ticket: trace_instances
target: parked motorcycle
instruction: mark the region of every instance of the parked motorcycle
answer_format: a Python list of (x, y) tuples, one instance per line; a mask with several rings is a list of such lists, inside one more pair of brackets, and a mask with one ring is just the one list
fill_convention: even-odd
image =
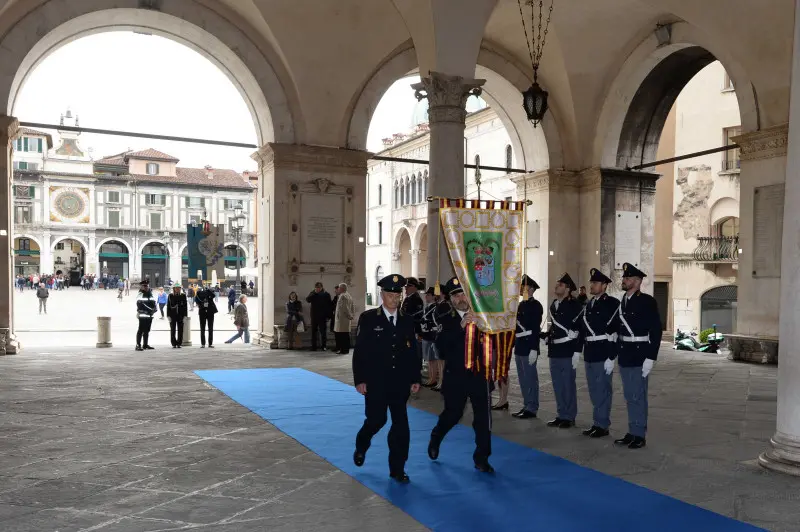
[(696, 338), (698, 332), (694, 331), (687, 333), (678, 329), (675, 335), (675, 341), (672, 349), (678, 350), (695, 351), (702, 352), (717, 353), (724, 339), (724, 335), (716, 331), (716, 324), (712, 325), (714, 332), (708, 335), (708, 343), (700, 343)]

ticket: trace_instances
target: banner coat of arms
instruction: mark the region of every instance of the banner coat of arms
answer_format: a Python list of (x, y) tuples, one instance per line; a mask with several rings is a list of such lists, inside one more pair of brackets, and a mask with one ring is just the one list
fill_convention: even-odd
[(514, 338), (522, 272), (524, 212), (525, 202), (487, 201), (456, 199), (440, 199), (440, 222), (454, 270), (468, 297), (472, 311), (478, 322), (467, 327), (465, 362), (467, 368), (484, 375), (489, 380), (505, 379), (508, 374)]

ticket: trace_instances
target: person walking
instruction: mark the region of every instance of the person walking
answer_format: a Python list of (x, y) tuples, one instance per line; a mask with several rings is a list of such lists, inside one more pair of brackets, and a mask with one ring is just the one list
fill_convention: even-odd
[(407, 410), (407, 403), (411, 393), (417, 393), (420, 387), (421, 367), (417, 353), (415, 325), (411, 318), (398, 311), (402, 290), (407, 281), (401, 275), (390, 275), (380, 280), (382, 306), (362, 313), (358, 321), (357, 336), (353, 358), (353, 373), (356, 390), (365, 397), (365, 420), (356, 437), (353, 459), (356, 466), (362, 467), (372, 439), (387, 422), (387, 408), (392, 418), (392, 425), (388, 435), (390, 478), (404, 485), (411, 481), (405, 471), (405, 464), (408, 458), (410, 438)]
[(42, 314), (43, 309), (45, 314), (47, 314), (47, 300), (49, 296), (49, 291), (44, 283), (40, 283), (37, 289), (36, 293), (39, 303), (39, 314)]
[(158, 305), (161, 315), (160, 319), (162, 320), (166, 318), (165, 317), (164, 309), (167, 303), (167, 295), (165, 292), (163, 287), (159, 287), (159, 291), (157, 301)]
[(228, 314), (232, 314), (236, 305), (236, 290), (233, 285), (229, 290), (227, 295), (228, 301)]
[(317, 282), (314, 289), (305, 300), (310, 304), (311, 326), (311, 350), (316, 352), (319, 339), (323, 351), (327, 350), (326, 346), (327, 340), (327, 321), (330, 317), (332, 312), (332, 302), (330, 294), (324, 290), (322, 282)]
[(201, 348), (206, 347), (206, 327), (208, 327), (208, 347), (213, 349), (213, 337), (214, 315), (218, 311), (215, 302), (215, 293), (211, 290), (210, 286), (205, 286), (196, 293), (195, 302), (198, 306), (198, 310), (200, 325)]
[(118, 295), (117, 297), (120, 303), (123, 299), (123, 294), (125, 285), (124, 281), (121, 279), (119, 279), (116, 284), (117, 289), (118, 291)]
[(619, 309), (619, 316), (617, 354), (628, 414), (628, 432), (624, 437), (613, 441), (619, 445), (626, 445), (631, 449), (638, 449), (646, 446), (646, 435), (648, 416), (648, 393), (649, 375), (657, 358), (663, 332), (657, 302), (651, 295), (641, 292), (641, 285), (646, 274), (631, 264), (623, 263), (622, 287), (625, 291)]
[(247, 296), (243, 293), (239, 298), (239, 304), (235, 306), (234, 313), (234, 324), (237, 328), (237, 333), (224, 343), (229, 344), (241, 337), (244, 336), (243, 340), (245, 344), (250, 344), (249, 323), (249, 318), (246, 304), (247, 300)]
[(144, 280), (140, 284), (139, 294), (136, 302), (137, 308), (137, 316), (139, 324), (136, 336), (136, 351), (141, 351), (147, 349), (151, 350), (154, 349), (149, 343), (149, 335), (152, 323), (153, 316), (157, 310), (157, 304), (149, 285), (148, 281)]
[(609, 436), (610, 416), (613, 396), (612, 377), (617, 349), (615, 332), (618, 328), (619, 301), (605, 292), (612, 280), (594, 267), (590, 271), (589, 287), (591, 298), (585, 306), (577, 322), (577, 326), (580, 331), (578, 352), (583, 352), (588, 390), (593, 407), (593, 422), (591, 427), (581, 432), (583, 435), (593, 438)]
[[(465, 357), (467, 337), (466, 328), (471, 323), (476, 323), (468, 299), (457, 277), (452, 277), (445, 286), (445, 291), (450, 296), (450, 305), (441, 305), (441, 311), (437, 319), (441, 329), (436, 339), (437, 348), (446, 361), (445, 372), (447, 376), (442, 391), (444, 398), (444, 409), (431, 433), (428, 448), (428, 455), (431, 460), (437, 460), (440, 452), (440, 445), (447, 434), (462, 418), (467, 399), (471, 401), (473, 413), (473, 429), (475, 433), (476, 448), (473, 454), (474, 468), (485, 473), (493, 473), (494, 469), (488, 461), (491, 451), (491, 428), (492, 424), (489, 385), (484, 376), (466, 368)], [(472, 348), (476, 350), (480, 348), (477, 334)]]
[(130, 295), (130, 279), (128, 278), (129, 279), (125, 279), (125, 294), (126, 296)]
[(182, 286), (177, 282), (173, 287), (173, 292), (168, 296), (167, 305), (167, 315), (170, 326), (170, 340), (173, 348), (181, 348), (183, 340), (184, 321), (188, 315), (188, 305), (186, 295), (182, 293)]
[(346, 283), (341, 283), (338, 287), (338, 297), (336, 309), (334, 317), (334, 333), (336, 337), (336, 343), (339, 348), (337, 354), (349, 355), (350, 349), (350, 343), (351, 323), (355, 316), (355, 307), (351, 294), (347, 291), (348, 287)]

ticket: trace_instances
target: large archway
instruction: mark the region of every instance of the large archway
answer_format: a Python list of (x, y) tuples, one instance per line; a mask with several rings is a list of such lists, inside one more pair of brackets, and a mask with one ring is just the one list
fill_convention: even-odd
[(130, 248), (125, 242), (115, 239), (107, 239), (98, 246), (98, 256), (100, 263), (100, 271), (104, 277), (112, 276), (124, 279), (128, 279), (130, 275)]
[(170, 252), (168, 246), (161, 242), (157, 241), (150, 241), (143, 245), (141, 251), (141, 279), (149, 281), (151, 288), (165, 286), (169, 278), (169, 268)]
[(41, 256), (42, 249), (41, 242), (33, 236), (22, 234), (15, 235), (13, 248), (14, 264), (14, 275), (26, 277), (42, 273)]
[(77, 286), (81, 284), (81, 280), (86, 272), (86, 261), (87, 247), (85, 242), (80, 239), (72, 237), (62, 237), (55, 240), (52, 245), (52, 252), (53, 262), (51, 271), (57, 276), (63, 276), (64, 279), (69, 281), (69, 286)]

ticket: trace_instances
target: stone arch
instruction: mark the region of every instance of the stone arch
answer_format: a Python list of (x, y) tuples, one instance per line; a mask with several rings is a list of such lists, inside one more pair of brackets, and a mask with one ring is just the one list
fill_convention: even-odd
[(119, 237), (110, 237), (104, 239), (97, 243), (95, 253), (99, 255), (101, 249), (104, 244), (114, 241), (115, 242), (119, 242), (126, 246), (129, 254), (133, 251), (133, 246), (127, 241), (123, 238)]
[(616, 76), (610, 81), (597, 122), (591, 166), (614, 167), (626, 167), (655, 160), (659, 139), (668, 114), (681, 90), (700, 70), (715, 60), (720, 60), (733, 82), (739, 106), (743, 133), (760, 129), (760, 115), (753, 84), (743, 68), (725, 48), (715, 43), (708, 34), (685, 22), (676, 22), (672, 27), (670, 44), (660, 45), (654, 33), (650, 33), (626, 59), (621, 60)]
[(413, 242), (412, 236), (410, 232), (407, 227), (403, 226), (395, 233), (393, 240), (393, 251), (397, 251), (399, 248), (404, 234), (409, 238), (409, 242)]
[[(247, 258), (247, 251), (246, 247), (242, 244), (241, 243), (237, 246), (239, 247), (243, 257)], [(224, 243), (224, 248), (226, 248), (229, 246), (233, 246), (235, 247), (237, 245), (235, 241), (229, 241)]]
[[(507, 131), (518, 160), (529, 171), (564, 167), (568, 160), (573, 160), (578, 152), (574, 141), (570, 143), (571, 147), (567, 154), (563, 153), (559, 117), (562, 113), (558, 95), (550, 93), (550, 110), (541, 127), (534, 128), (527, 119), (521, 104), (521, 93), (532, 84), (532, 76), (497, 50), (482, 47), (477, 60), (476, 77), (487, 80), (482, 96), (495, 111)], [(410, 40), (394, 50), (371, 74), (351, 101), (342, 126), (342, 134), (346, 147), (354, 149), (366, 149), (367, 134), (374, 110), (385, 93), (394, 82), (418, 71), (416, 52)]]
[(427, 223), (423, 222), (418, 224), (414, 231), (413, 239), (411, 240), (412, 244), (412, 249), (421, 249), (423, 245), (427, 245), (427, 239), (422, 239), (423, 233), (424, 235), (427, 228)]
[(171, 245), (165, 244), (161, 239), (153, 238), (152, 239), (148, 239), (143, 242), (140, 246), (138, 250), (138, 255), (141, 256), (145, 247), (150, 244), (154, 243), (163, 245), (167, 249), (168, 255), (172, 256), (173, 254)]
[(303, 120), (296, 92), (277, 55), (266, 43), (255, 43), (251, 38), (255, 33), (240, 28), (244, 21), (231, 22), (231, 18), (190, 0), (173, 0), (162, 5), (159, 10), (138, 9), (137, 0), (88, 0), (84, 2), (73, 2), (69, 0), (49, 0), (26, 13), (0, 41), (0, 89), (0, 101), (7, 101), (6, 114), (13, 115), (17, 97), (29, 74), (51, 53), (65, 44), (84, 36), (111, 31), (143, 30), (178, 42), (202, 54), (224, 72), (239, 91), (252, 114), (259, 146), (271, 141), (293, 143), (303, 136)]
[(28, 233), (13, 233), (13, 240), (20, 238), (26, 238), (35, 242), (38, 246), (40, 250), (43, 250), (44, 248), (41, 240), (33, 235)]
[(711, 207), (709, 211), (709, 224), (713, 226), (726, 219), (734, 217), (739, 218), (739, 202), (735, 199), (731, 197), (721, 197)]
[(89, 253), (89, 247), (87, 241), (82, 237), (76, 236), (72, 236), (66, 235), (68, 236), (57, 236), (51, 244), (51, 251), (54, 251), (57, 244), (66, 240), (72, 240), (80, 243), (84, 249), (84, 253)]

